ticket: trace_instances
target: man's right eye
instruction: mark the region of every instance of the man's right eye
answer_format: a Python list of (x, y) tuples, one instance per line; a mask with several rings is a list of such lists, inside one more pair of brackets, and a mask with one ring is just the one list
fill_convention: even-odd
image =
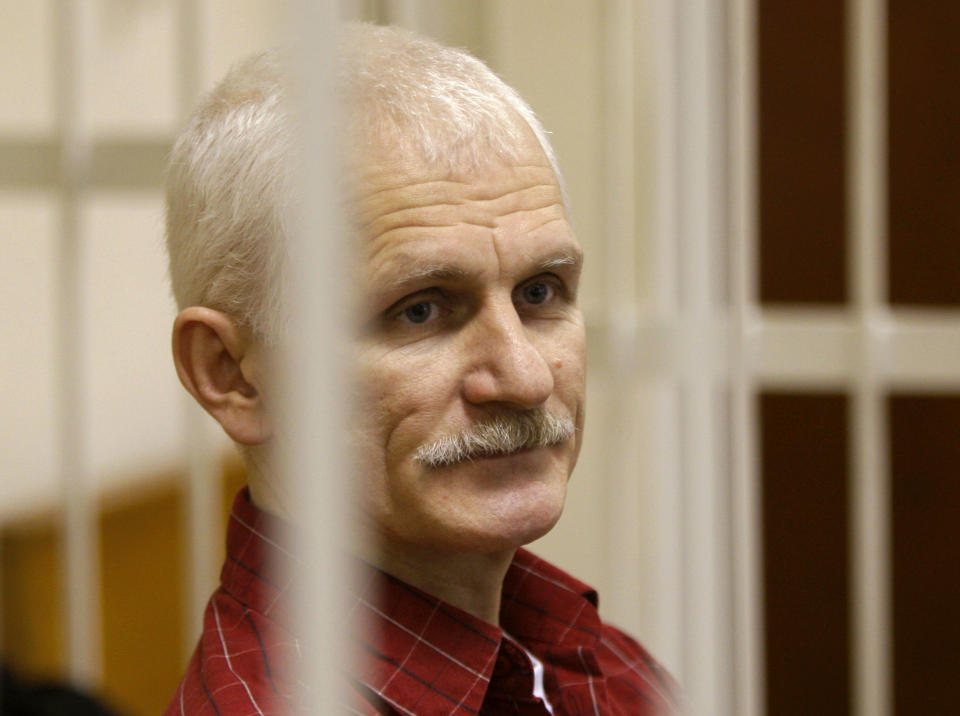
[(407, 322), (417, 324), (422, 324), (435, 317), (438, 311), (437, 303), (430, 301), (421, 301), (407, 307), (400, 312), (398, 318)]

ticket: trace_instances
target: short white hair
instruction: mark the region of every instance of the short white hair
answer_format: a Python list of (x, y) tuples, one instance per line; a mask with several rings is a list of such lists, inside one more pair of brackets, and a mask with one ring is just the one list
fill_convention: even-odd
[[(273, 345), (281, 338), (286, 316), (282, 288), (285, 259), (284, 243), (290, 212), (292, 162), (296, 133), (290, 77), (280, 53), (268, 51), (239, 63), (201, 102), (173, 147), (168, 170), (166, 233), (172, 289), (179, 308), (200, 304), (226, 313), (261, 340)], [(378, 151), (418, 157), (428, 166), (459, 172), (515, 161), (524, 145), (527, 128), (533, 131), (562, 186), (562, 178), (544, 129), (528, 105), (490, 69), (469, 54), (399, 28), (353, 23), (344, 26), (340, 35), (340, 95), (345, 104), (346, 132), (353, 158), (366, 166), (376, 163)]]

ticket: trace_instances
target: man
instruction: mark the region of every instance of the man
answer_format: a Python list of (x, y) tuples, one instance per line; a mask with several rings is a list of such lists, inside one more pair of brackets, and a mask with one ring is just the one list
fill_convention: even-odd
[[(674, 710), (673, 683), (636, 642), (599, 620), (593, 590), (520, 548), (550, 530), (561, 514), (568, 479), (580, 448), (584, 411), (585, 336), (576, 296), (582, 255), (567, 219), (559, 172), (543, 130), (525, 103), (478, 60), (398, 29), (353, 25), (344, 31), (341, 87), (349, 121), (345, 197), (356, 250), (362, 323), (356, 351), (360, 397), (357, 446), (358, 516), (369, 540), (359, 548), (361, 578), (351, 614), (369, 626), (350, 635), (360, 655), (349, 669), (350, 712), (369, 714), (493, 714), (662, 713)], [(296, 658), (296, 629), (286, 618), (286, 592), (272, 576), (296, 560), (278, 541), (291, 503), (275, 474), (270, 355), (286, 328), (280, 293), (292, 143), (283, 71), (275, 57), (265, 55), (239, 66), (207, 97), (173, 150), (168, 185), (168, 241), (174, 292), (182, 309), (173, 328), (174, 359), (183, 384), (243, 450), (250, 486), (235, 499), (220, 587), (211, 600), (201, 640), (168, 714), (268, 714), (295, 708), (298, 690), (284, 669)]]

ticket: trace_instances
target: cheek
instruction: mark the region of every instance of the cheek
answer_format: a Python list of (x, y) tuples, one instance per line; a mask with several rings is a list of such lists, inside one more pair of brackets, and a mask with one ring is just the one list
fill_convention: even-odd
[(379, 355), (377, 359), (359, 362), (357, 381), (362, 397), (358, 402), (360, 422), (365, 428), (369, 448), (380, 452), (387, 464), (404, 459), (427, 439), (435, 437), (436, 421), (442, 420), (451, 390), (452, 382), (450, 372), (443, 370), (444, 363), (443, 356), (426, 355), (423, 351), (413, 355), (400, 355), (395, 351)]
[(567, 339), (561, 342), (551, 361), (556, 388), (559, 393), (573, 397), (578, 395), (582, 397), (585, 387), (586, 354), (585, 341), (581, 333), (577, 332), (567, 337)]
[(579, 452), (579, 446), (582, 439), (582, 430), (584, 425), (586, 392), (585, 380), (586, 370), (586, 352), (585, 341), (582, 331), (573, 331), (562, 344), (562, 349), (551, 362), (555, 386), (555, 396), (569, 410), (578, 430), (576, 441), (576, 452)]

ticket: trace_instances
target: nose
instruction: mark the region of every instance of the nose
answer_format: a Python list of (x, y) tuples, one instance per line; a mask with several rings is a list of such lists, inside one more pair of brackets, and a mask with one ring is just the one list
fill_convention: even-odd
[(476, 315), (465, 339), (469, 358), (468, 366), (463, 381), (463, 396), (469, 403), (480, 404), (496, 402), (526, 409), (536, 408), (546, 402), (554, 388), (554, 379), (549, 363), (536, 345), (535, 336), (523, 323), (511, 300), (508, 305), (487, 307)]

